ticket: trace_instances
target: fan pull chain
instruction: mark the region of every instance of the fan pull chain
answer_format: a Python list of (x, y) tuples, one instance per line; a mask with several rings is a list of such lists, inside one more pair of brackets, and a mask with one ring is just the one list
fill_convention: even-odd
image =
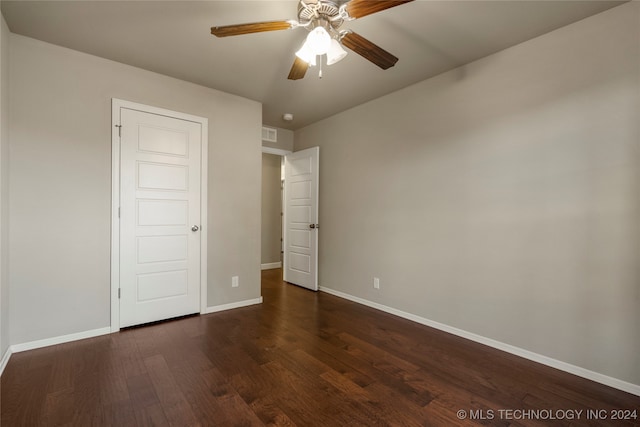
[(322, 70), (322, 55), (320, 56), (319, 67), (319, 79), (322, 79), (323, 75)]

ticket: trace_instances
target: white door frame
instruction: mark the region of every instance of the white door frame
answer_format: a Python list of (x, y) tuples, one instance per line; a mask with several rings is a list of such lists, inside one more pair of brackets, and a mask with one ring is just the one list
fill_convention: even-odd
[(292, 154), (293, 152), (294, 151), (274, 148), (262, 146), (262, 153), (278, 155), (282, 157), (288, 154)]
[(119, 219), (120, 191), (120, 109), (125, 108), (195, 122), (201, 124), (202, 133), (201, 140), (201, 211), (200, 230), (201, 234), (200, 245), (201, 268), (200, 275), (200, 313), (205, 314), (207, 306), (207, 206), (208, 140), (208, 119), (203, 117), (188, 114), (150, 106), (119, 99), (112, 98), (112, 183), (111, 232), (111, 332), (116, 332), (120, 330), (119, 292), (120, 284), (120, 223)]

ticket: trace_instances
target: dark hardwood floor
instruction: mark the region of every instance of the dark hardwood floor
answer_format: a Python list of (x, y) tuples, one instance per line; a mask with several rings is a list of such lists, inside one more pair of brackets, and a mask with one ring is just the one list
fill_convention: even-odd
[[(263, 271), (263, 304), (209, 315), (190, 317), (127, 330), (115, 334), (14, 354), (1, 378), (1, 426), (193, 426), (249, 426), (274, 425), (320, 426), (517, 425), (604, 425), (625, 426), (640, 425), (640, 420), (614, 421), (612, 409), (640, 410), (640, 398), (554, 369), (326, 294), (313, 292), (282, 283), (280, 270)], [(463, 420), (457, 411), (465, 411)]]

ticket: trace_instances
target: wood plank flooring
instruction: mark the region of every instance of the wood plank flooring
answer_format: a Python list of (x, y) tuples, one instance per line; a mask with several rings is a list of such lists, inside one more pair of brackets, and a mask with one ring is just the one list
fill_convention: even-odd
[[(263, 271), (263, 304), (209, 315), (190, 317), (123, 331), (105, 336), (14, 354), (1, 378), (1, 427), (18, 426), (346, 426), (429, 426), (484, 425), (511, 426), (547, 425), (570, 426), (639, 426), (640, 420), (612, 421), (611, 409), (640, 410), (640, 398), (484, 346), (323, 293), (315, 293), (282, 282), (280, 269)], [(606, 411), (607, 419), (587, 419), (587, 410)], [(464, 420), (457, 414), (466, 410)]]

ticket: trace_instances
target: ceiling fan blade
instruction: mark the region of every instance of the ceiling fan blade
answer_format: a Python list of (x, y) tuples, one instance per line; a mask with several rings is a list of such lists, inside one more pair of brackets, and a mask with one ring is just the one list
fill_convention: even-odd
[(288, 77), (288, 79), (292, 80), (296, 80), (301, 79), (305, 76), (306, 72), (310, 65), (296, 56)]
[(346, 5), (346, 10), (350, 17), (355, 18), (360, 18), (383, 10), (401, 5), (412, 1), (414, 0), (350, 0)]
[(346, 47), (385, 70), (395, 65), (398, 60), (398, 58), (373, 43), (367, 39), (353, 32), (349, 32), (341, 39), (342, 45)]
[(223, 37), (247, 34), (271, 31), (275, 31), (289, 29), (295, 27), (295, 21), (270, 21), (266, 22), (261, 22), (242, 24), (212, 27), (210, 33), (218, 37)]

